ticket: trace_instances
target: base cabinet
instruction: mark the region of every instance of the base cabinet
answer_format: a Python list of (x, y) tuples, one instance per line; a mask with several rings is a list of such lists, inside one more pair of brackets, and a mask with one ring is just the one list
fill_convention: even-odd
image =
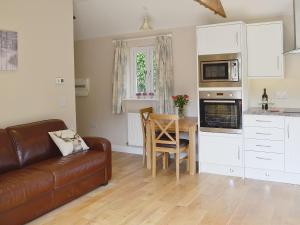
[(300, 130), (300, 117), (279, 116), (244, 115), (244, 139), (245, 161), (245, 177), (254, 179), (271, 181), (295, 184), (300, 184), (300, 140), (299, 136)]
[(279, 171), (264, 169), (258, 169), (250, 168), (246, 168), (245, 171), (245, 176), (246, 178), (262, 180), (270, 181), (283, 182), (287, 183), (285, 174), (283, 171)]
[(243, 154), (242, 150), (243, 142), (242, 135), (231, 134), (209, 133), (203, 132), (199, 134), (199, 168), (200, 172), (204, 172), (211, 173), (234, 176), (242, 176), (242, 164)]
[(206, 173), (217, 174), (226, 176), (243, 177), (244, 170), (243, 167), (239, 166), (232, 166), (224, 165), (209, 163), (200, 163), (199, 168), (201, 174), (201, 172)]
[(283, 183), (300, 185), (300, 173), (290, 173), (282, 171), (271, 170), (263, 169), (245, 168), (245, 178), (260, 180), (270, 181), (275, 182), (279, 182)]
[(286, 172), (295, 173), (300, 173), (300, 140), (299, 136), (300, 132), (300, 117), (288, 117), (286, 118), (285, 139), (285, 170)]
[(245, 167), (263, 169), (268, 169), (273, 170), (284, 171), (284, 156), (283, 154), (269, 153), (263, 152), (249, 151), (245, 151)]

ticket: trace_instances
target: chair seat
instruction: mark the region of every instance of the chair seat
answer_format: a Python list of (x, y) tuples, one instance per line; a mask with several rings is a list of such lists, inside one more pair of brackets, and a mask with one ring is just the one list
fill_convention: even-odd
[[(181, 139), (179, 140), (180, 142), (180, 148), (183, 148), (188, 146), (189, 144), (189, 140), (185, 139)], [(176, 148), (176, 144), (163, 144), (159, 143), (158, 142), (157, 147), (172, 148)], [(160, 139), (163, 140), (165, 139)]]
[(184, 151), (182, 152), (180, 152), (179, 157), (181, 159), (186, 159), (188, 157), (188, 153)]

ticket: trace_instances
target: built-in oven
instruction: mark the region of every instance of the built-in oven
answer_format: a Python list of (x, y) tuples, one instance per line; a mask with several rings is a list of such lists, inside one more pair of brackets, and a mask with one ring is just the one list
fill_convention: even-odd
[(202, 91), (199, 96), (200, 106), (200, 131), (206, 132), (233, 133), (242, 133), (242, 95), (241, 91)]
[(202, 87), (239, 87), (242, 85), (241, 72), (241, 55), (237, 53), (235, 54), (226, 54), (210, 55), (206, 55), (198, 56), (199, 70), (199, 86)]

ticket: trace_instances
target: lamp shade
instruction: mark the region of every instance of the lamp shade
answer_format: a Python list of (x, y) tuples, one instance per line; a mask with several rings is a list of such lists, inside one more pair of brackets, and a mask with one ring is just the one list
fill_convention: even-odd
[(152, 28), (149, 22), (149, 20), (148, 16), (145, 16), (143, 22), (142, 27), (141, 25), (140, 30), (152, 30)]

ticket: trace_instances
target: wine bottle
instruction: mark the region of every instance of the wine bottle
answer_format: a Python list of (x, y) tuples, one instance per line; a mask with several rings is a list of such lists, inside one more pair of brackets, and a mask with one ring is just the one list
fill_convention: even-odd
[(264, 110), (268, 110), (268, 96), (266, 92), (266, 88), (264, 88), (264, 91), (262, 97), (262, 109)]

